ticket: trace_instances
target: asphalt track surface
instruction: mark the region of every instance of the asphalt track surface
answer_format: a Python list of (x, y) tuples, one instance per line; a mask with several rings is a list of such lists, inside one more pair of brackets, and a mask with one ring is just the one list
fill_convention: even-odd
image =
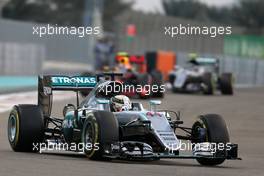
[[(6, 131), (8, 113), (0, 113), (0, 176), (45, 176), (50, 175), (77, 176), (82, 175), (88, 176), (92, 175), (103, 176), (127, 176), (132, 175), (157, 176), (182, 176), (196, 175), (205, 176), (224, 176), (229, 175), (236, 176), (260, 176), (264, 175), (264, 139), (264, 88), (253, 88), (251, 89), (243, 89), (237, 90), (235, 96), (223, 96), (217, 95), (213, 96), (191, 95), (184, 95), (168, 93), (163, 101), (162, 108), (170, 109), (174, 110), (178, 109), (182, 111), (183, 119), (187, 126), (192, 124), (198, 114), (213, 113), (221, 114), (225, 119), (228, 126), (232, 143), (239, 143), (239, 150), (240, 156), (244, 159), (241, 161), (227, 161), (223, 164), (219, 166), (213, 167), (200, 166), (195, 160), (173, 160), (169, 159), (150, 162), (141, 162), (115, 161), (107, 162), (91, 161), (82, 155), (70, 153), (45, 153), (41, 154), (21, 153), (17, 153), (12, 151), (8, 143)], [(54, 113), (61, 116), (61, 109), (69, 100), (61, 102), (55, 102), (54, 109)]]

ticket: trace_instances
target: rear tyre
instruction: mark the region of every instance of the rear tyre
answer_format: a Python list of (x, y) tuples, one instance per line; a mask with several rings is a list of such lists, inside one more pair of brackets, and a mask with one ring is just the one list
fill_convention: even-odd
[(233, 77), (231, 73), (223, 73), (220, 78), (219, 86), (220, 86), (221, 93), (225, 95), (233, 95)]
[(176, 78), (177, 77), (173, 74), (169, 74), (168, 79), (169, 79), (169, 83), (173, 86), (174, 82)]
[(9, 116), (8, 123), (8, 139), (11, 146), (14, 151), (19, 152), (38, 152), (39, 150), (39, 146), (37, 147), (33, 147), (36, 145), (42, 142), (44, 138), (44, 125), (43, 114), (40, 107), (36, 105), (18, 105), (14, 106)]
[(205, 86), (203, 89), (203, 93), (206, 95), (213, 95), (214, 93), (214, 87), (213, 78), (211, 73), (205, 73), (203, 77), (203, 82)]
[[(192, 138), (195, 139), (191, 142), (193, 143), (206, 142), (217, 143), (215, 144), (223, 143), (225, 144), (229, 142), (229, 135), (227, 127), (225, 122), (223, 118), (220, 116), (216, 114), (208, 114), (206, 115), (200, 116), (199, 118), (194, 124), (192, 128)], [(223, 158), (215, 158), (211, 159), (207, 158), (197, 158), (196, 160), (202, 165), (212, 166), (221, 164), (226, 160)], [(206, 138), (202, 139), (197, 140), (197, 139), (199, 135), (199, 129), (202, 129), (200, 128), (204, 128), (206, 132), (205, 137)]]
[(118, 123), (116, 119), (113, 114), (113, 113), (105, 111), (96, 111), (87, 115), (87, 119), (86, 119), (83, 127), (82, 136), (82, 141), (84, 145), (85, 146), (92, 146), (89, 148), (85, 148), (84, 151), (86, 155), (89, 159), (96, 160), (100, 160), (107, 159), (104, 157), (105, 151), (106, 149), (110, 149), (112, 143), (118, 142), (119, 138), (119, 132)]

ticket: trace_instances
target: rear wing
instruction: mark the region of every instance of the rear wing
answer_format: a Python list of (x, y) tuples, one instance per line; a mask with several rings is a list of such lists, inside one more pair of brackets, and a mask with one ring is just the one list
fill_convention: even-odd
[(52, 90), (68, 90), (75, 91), (85, 89), (91, 89), (95, 87), (97, 83), (97, 77), (95, 76), (71, 76), (73, 77), (67, 76), (59, 76), (53, 75), (55, 76), (49, 75), (47, 76), (39, 77), (38, 81), (42, 83), (43, 87), (49, 88)]
[(215, 58), (208, 58), (198, 57), (200, 58), (196, 58), (195, 61), (198, 63), (196, 64), (203, 65), (211, 65), (218, 64), (219, 63), (219, 59)]
[[(123, 75), (119, 73), (102, 73), (94, 76), (73, 76), (55, 75), (51, 75), (39, 76), (38, 79), (38, 104), (41, 108), (43, 112), (44, 116), (46, 116), (50, 117), (52, 108), (53, 95), (53, 91), (75, 91), (77, 92), (83, 90), (92, 90), (97, 84), (101, 79), (108, 79), (115, 80), (115, 77)], [(78, 93), (77, 95), (77, 102), (78, 100)]]

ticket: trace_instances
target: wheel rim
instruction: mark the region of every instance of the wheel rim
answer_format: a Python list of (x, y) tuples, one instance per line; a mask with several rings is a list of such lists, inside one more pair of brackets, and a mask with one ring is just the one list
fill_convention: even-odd
[(93, 139), (93, 131), (91, 125), (92, 124), (87, 124), (87, 128), (85, 134), (85, 143), (87, 144), (88, 143), (92, 143)]
[[(201, 126), (197, 125), (193, 128), (192, 132), (193, 140), (192, 142), (196, 142), (194, 143), (198, 142), (198, 138), (199, 136), (198, 132), (200, 127)], [(194, 139), (195, 139), (195, 140), (194, 141)]]
[(8, 137), (11, 142), (14, 142), (16, 137), (17, 127), (17, 121), (15, 116), (13, 115), (12, 114), (9, 118), (8, 125)]
[(198, 138), (199, 140), (200, 134), (199, 130), (205, 128), (201, 122), (197, 122), (193, 125), (192, 130), (192, 137), (195, 139), (192, 139), (192, 142), (196, 143), (199, 142), (206, 142), (208, 141), (207, 137), (207, 133), (205, 139), (202, 141), (197, 141)]

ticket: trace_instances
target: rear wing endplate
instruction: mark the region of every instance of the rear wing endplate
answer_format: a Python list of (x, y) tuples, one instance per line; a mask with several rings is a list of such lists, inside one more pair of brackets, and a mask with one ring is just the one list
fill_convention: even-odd
[(41, 108), (43, 112), (44, 116), (50, 117), (52, 108), (53, 91), (59, 91), (57, 90), (64, 91), (74, 91), (87, 90), (91, 90), (96, 86), (97, 82), (97, 77), (95, 76), (71, 76), (73, 77), (67, 76), (48, 75), (40, 77), (39, 75), (38, 80), (38, 104)]

